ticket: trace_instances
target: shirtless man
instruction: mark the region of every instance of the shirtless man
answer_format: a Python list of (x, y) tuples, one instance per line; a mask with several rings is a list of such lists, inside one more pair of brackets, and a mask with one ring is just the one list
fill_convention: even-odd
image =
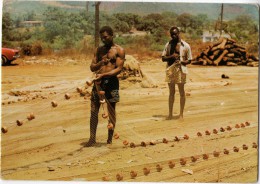
[(113, 42), (113, 32), (112, 28), (108, 26), (105, 26), (100, 29), (100, 35), (101, 41), (105, 44), (97, 48), (94, 54), (94, 57), (90, 66), (90, 70), (96, 73), (96, 77), (95, 82), (99, 82), (99, 84), (93, 86), (91, 98), (91, 106), (90, 129), (90, 136), (89, 140), (86, 145), (86, 147), (93, 146), (96, 142), (96, 133), (98, 122), (98, 115), (100, 107), (100, 100), (97, 91), (96, 87), (99, 87), (99, 90), (105, 91), (105, 96), (107, 104), (108, 109), (109, 121), (113, 124), (113, 128), (108, 130), (108, 135), (107, 144), (112, 144), (112, 140), (116, 123), (116, 103), (119, 102), (119, 81), (117, 76), (121, 71), (123, 67), (125, 59), (125, 52), (123, 48)]

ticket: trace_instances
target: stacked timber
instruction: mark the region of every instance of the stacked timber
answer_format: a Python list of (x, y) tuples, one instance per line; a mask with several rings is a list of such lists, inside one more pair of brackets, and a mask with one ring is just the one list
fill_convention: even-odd
[(259, 58), (253, 55), (246, 52), (246, 48), (237, 44), (235, 40), (228, 38), (224, 38), (222, 37), (216, 42), (210, 45), (204, 50), (196, 57), (195, 61), (192, 62), (192, 64), (205, 65), (214, 65), (216, 66), (221, 65), (234, 66), (241, 65), (254, 66), (258, 66), (258, 64)]

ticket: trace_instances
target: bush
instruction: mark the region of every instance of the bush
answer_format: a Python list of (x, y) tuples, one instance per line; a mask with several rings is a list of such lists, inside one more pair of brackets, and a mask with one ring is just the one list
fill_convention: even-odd
[(42, 46), (40, 42), (37, 42), (33, 43), (33, 44), (31, 48), (31, 54), (34, 55), (41, 55), (42, 54), (42, 50), (43, 50)]

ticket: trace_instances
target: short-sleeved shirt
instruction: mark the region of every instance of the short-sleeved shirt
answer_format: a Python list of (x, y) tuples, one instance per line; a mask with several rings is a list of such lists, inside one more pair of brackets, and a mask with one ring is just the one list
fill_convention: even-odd
[[(192, 60), (192, 55), (190, 45), (186, 42), (182, 40), (177, 44), (176, 48), (177, 47), (180, 46), (180, 61), (191, 60)], [(171, 41), (167, 42), (162, 53), (162, 56), (168, 56), (172, 54), (171, 51)], [(183, 71), (183, 73), (187, 73), (187, 67), (183, 65), (181, 65), (181, 67)], [(169, 65), (167, 62), (167, 67), (169, 67)]]

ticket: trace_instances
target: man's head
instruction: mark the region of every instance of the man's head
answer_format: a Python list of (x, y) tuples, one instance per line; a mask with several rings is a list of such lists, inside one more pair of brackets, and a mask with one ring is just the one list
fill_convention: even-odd
[(103, 26), (100, 30), (99, 32), (100, 34), (101, 41), (106, 45), (111, 45), (113, 42), (113, 31), (111, 27), (107, 26)]
[(180, 31), (179, 31), (178, 27), (173, 26), (173, 27), (170, 28), (170, 33), (172, 40), (177, 41), (178, 41), (180, 37), (179, 36)]

